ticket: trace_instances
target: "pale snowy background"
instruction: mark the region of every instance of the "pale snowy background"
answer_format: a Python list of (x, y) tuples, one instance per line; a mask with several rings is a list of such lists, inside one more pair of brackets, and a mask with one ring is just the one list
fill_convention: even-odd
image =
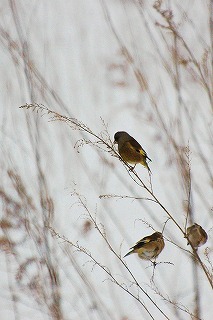
[[(32, 102), (41, 103), (60, 114), (73, 117), (83, 122), (97, 135), (104, 130), (103, 121), (107, 124), (112, 141), (115, 131), (126, 130), (140, 142), (151, 159), (152, 183), (154, 193), (184, 229), (189, 196), (187, 160), (190, 164), (191, 180), (190, 207), (192, 218), (205, 229), (209, 237), (208, 242), (199, 249), (199, 255), (211, 272), (211, 262), (206, 260), (205, 249), (212, 262), (213, 163), (212, 96), (212, 45), (210, 27), (210, 1), (163, 1), (161, 15), (153, 6), (155, 1), (113, 0), (64, 0), (8, 1), (4, 0), (0, 2), (1, 84), (0, 106), (1, 114), (1, 183), (0, 187), (1, 203), (0, 315), (1, 319), (112, 319), (126, 320), (151, 319), (143, 307), (127, 293), (110, 280), (106, 272), (95, 266), (83, 252), (77, 251), (60, 239), (52, 236), (46, 227), (47, 222), (61, 235), (87, 249), (99, 263), (107, 268), (122, 285), (137, 296), (138, 291), (129, 274), (89, 221), (85, 210), (76, 204), (77, 198), (70, 196), (74, 189), (84, 197), (88, 208), (97, 221), (105, 230), (107, 238), (115, 251), (123, 256), (136, 241), (153, 232), (142, 220), (147, 221), (156, 230), (161, 231), (167, 219), (166, 213), (153, 201), (111, 198), (105, 199), (98, 196), (108, 194), (137, 197), (148, 197), (147, 193), (132, 180), (118, 159), (90, 145), (75, 148), (76, 142), (81, 138), (96, 140), (86, 133), (72, 130), (62, 122), (48, 122), (50, 116), (18, 108), (23, 104)], [(161, 295), (181, 305), (183, 309), (195, 314), (199, 304), (198, 319), (212, 319), (212, 289), (202, 269), (193, 265), (185, 239), (173, 222), (168, 221), (164, 233), (165, 237), (179, 245), (182, 249), (168, 241), (157, 261), (173, 264), (158, 264), (155, 270), (154, 283)], [(149, 262), (139, 260), (135, 254), (125, 258), (127, 265), (139, 283), (169, 319), (191, 319), (189, 314), (176, 308), (153, 291), (154, 286), (151, 280), (153, 269)], [(139, 298), (147, 307), (155, 319), (166, 319), (140, 291)], [(162, 27), (168, 25), (169, 11), (165, 13), (166, 19), (162, 18), (165, 10), (172, 10), (174, 26), (182, 38), (175, 38), (171, 29)], [(149, 175), (144, 167), (137, 165), (136, 171), (146, 185), (150, 186)], [(57, 286), (51, 283), (51, 277), (47, 265), (57, 274)], [(25, 199), (27, 193), (31, 198), (31, 207)], [(60, 313), (54, 312), (54, 305), (59, 305)], [(21, 178), (25, 189), (20, 187)]]

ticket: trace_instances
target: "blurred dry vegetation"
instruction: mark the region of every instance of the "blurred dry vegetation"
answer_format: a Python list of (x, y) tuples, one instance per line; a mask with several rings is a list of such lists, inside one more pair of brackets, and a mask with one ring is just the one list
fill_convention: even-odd
[[(8, 0), (0, 5), (2, 18), (0, 23), (1, 65), (1, 171), (0, 194), (1, 203), (0, 230), (1, 277), (0, 314), (2, 319), (108, 319), (112, 320), (163, 319), (212, 319), (213, 266), (212, 262), (213, 192), (213, 1), (150, 1), (146, 0), (88, 1), (40, 1), (36, 2)], [(119, 156), (113, 142), (114, 132), (124, 130), (135, 136), (145, 149), (152, 160), (150, 164), (152, 175), (139, 165), (132, 172)], [(166, 245), (155, 266), (134, 256), (122, 259), (129, 247), (153, 230), (163, 231)], [(208, 242), (197, 250), (191, 246), (187, 246), (186, 228), (195, 222), (199, 223), (208, 233)]]

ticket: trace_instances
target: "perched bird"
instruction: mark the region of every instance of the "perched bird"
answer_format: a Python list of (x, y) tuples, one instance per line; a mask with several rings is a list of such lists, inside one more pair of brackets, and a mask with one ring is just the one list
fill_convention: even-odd
[[(206, 242), (208, 238), (207, 234), (203, 228), (199, 225), (196, 223), (193, 224), (193, 225), (187, 228), (186, 236), (195, 249), (196, 249), (206, 243)], [(189, 245), (189, 243), (186, 244)]]
[(139, 257), (140, 258), (146, 260), (150, 260), (157, 257), (161, 252), (163, 249), (165, 245), (162, 233), (158, 232), (156, 232), (149, 236), (147, 236), (145, 237), (140, 240), (132, 247), (129, 249), (133, 249), (131, 251), (127, 253), (124, 257), (125, 257), (133, 253), (137, 253)]
[(118, 132), (116, 132), (114, 136), (114, 143), (118, 143), (118, 151), (120, 155), (124, 161), (134, 165), (134, 166), (138, 163), (142, 164), (145, 167), (151, 172), (146, 160), (149, 159), (151, 162), (151, 160), (147, 155), (145, 151), (137, 141), (131, 136), (126, 132), (122, 131)]

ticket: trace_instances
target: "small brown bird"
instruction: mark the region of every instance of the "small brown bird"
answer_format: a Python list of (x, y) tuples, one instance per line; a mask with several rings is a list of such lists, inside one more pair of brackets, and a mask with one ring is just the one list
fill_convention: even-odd
[(118, 151), (123, 160), (128, 163), (133, 164), (134, 166), (138, 163), (142, 164), (145, 167), (151, 172), (146, 160), (149, 159), (151, 162), (151, 160), (147, 155), (145, 151), (137, 141), (131, 136), (126, 132), (122, 131), (118, 132), (116, 132), (114, 136), (114, 143), (118, 143)]
[(139, 257), (140, 258), (146, 260), (150, 260), (157, 257), (161, 252), (163, 249), (165, 245), (162, 233), (158, 232), (156, 232), (149, 236), (147, 236), (145, 237), (140, 240), (132, 247), (129, 249), (133, 249), (131, 251), (127, 253), (124, 257), (125, 257), (133, 253), (137, 253)]
[[(207, 234), (203, 228), (199, 225), (196, 223), (193, 224), (193, 225), (187, 228), (187, 230), (186, 235), (189, 240), (195, 249), (196, 249), (206, 243), (208, 238)], [(189, 243), (186, 244), (189, 245)]]

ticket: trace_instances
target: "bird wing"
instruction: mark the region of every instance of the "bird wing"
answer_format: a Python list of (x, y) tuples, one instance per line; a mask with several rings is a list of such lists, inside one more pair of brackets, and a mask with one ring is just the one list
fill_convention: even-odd
[(127, 142), (129, 147), (130, 148), (139, 153), (143, 156), (147, 158), (151, 161), (152, 161), (147, 155), (146, 151), (142, 148), (140, 144), (133, 138), (130, 138), (132, 139)]
[(145, 156), (146, 156), (146, 152), (145, 151), (137, 141), (133, 138), (130, 140), (129, 139), (129, 144), (131, 144), (131, 148), (132, 148), (141, 154)]
[(200, 233), (202, 237), (208, 239), (208, 236), (205, 230), (201, 227), (200, 229)]
[(148, 237), (145, 237), (140, 240), (132, 247), (129, 249), (137, 249), (142, 247), (143, 245), (152, 241), (155, 241), (152, 239), (150, 239), (150, 236), (146, 236)]

